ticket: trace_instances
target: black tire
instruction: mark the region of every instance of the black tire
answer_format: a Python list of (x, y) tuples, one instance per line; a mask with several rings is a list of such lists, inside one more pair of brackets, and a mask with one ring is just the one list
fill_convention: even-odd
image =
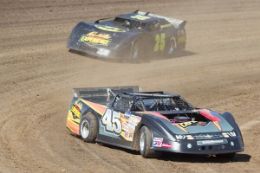
[(168, 48), (166, 52), (167, 56), (171, 56), (175, 54), (173, 53), (176, 53), (177, 49), (177, 45), (175, 37), (173, 37), (173, 38), (169, 40), (169, 44)]
[(235, 158), (236, 154), (237, 153), (229, 153), (225, 154), (218, 154), (217, 157), (225, 159), (231, 159)]
[(140, 154), (144, 157), (146, 158), (153, 157), (155, 153), (154, 152), (151, 148), (152, 144), (152, 133), (148, 127), (144, 126), (140, 129), (139, 146)]
[[(183, 51), (185, 49), (186, 45), (186, 32), (184, 28), (180, 29), (179, 32), (181, 32), (181, 37), (185, 39), (185, 41), (180, 43), (179, 39), (177, 40), (176, 41), (177, 44), (176, 45), (177, 50), (179, 51)], [(179, 36), (178, 38), (180, 38)]]
[(93, 114), (92, 112), (88, 112), (88, 113), (82, 116), (80, 123), (80, 130), (79, 128), (81, 138), (86, 142), (90, 142), (91, 143), (95, 142), (97, 135), (98, 129), (98, 125), (97, 118)]
[(133, 42), (135, 43), (132, 43), (130, 54), (130, 57), (132, 61), (137, 61), (139, 58), (140, 54), (140, 50), (137, 42)]

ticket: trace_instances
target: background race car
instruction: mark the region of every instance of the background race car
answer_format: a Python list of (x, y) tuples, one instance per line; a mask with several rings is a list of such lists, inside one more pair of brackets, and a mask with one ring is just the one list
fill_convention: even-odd
[(100, 19), (95, 22), (79, 22), (72, 31), (68, 41), (68, 48), (75, 52), (84, 53), (103, 58), (129, 58), (133, 60), (140, 58), (162, 55), (163, 56), (171, 56), (175, 53), (184, 49), (186, 44), (185, 22), (184, 20), (174, 19), (145, 12), (136, 11), (134, 12), (120, 15), (113, 18)]
[(107, 88), (99, 88), (75, 89), (74, 97), (68, 112), (67, 121), (67, 127), (73, 135), (77, 135), (87, 142), (101, 142), (129, 149), (140, 151), (141, 156), (148, 157), (154, 156), (154, 152), (163, 151), (177, 153), (216, 155), (221, 155), (227, 157), (233, 157), (236, 152), (244, 151), (244, 145), (242, 136), (239, 128), (232, 115), (226, 112), (222, 114), (211, 110), (198, 108), (194, 107), (177, 94), (168, 94), (161, 91), (157, 92), (139, 92), (139, 87), (111, 87)]

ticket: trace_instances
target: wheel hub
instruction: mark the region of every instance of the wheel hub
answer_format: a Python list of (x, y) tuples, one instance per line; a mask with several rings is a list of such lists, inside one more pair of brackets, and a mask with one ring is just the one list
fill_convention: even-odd
[(84, 120), (83, 121), (81, 127), (81, 135), (83, 139), (84, 137), (84, 139), (88, 137), (89, 133), (89, 125), (88, 121)]

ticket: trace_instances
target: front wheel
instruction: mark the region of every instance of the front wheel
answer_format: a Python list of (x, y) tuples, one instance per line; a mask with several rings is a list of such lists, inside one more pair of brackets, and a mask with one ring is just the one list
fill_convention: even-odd
[(151, 149), (152, 145), (152, 134), (149, 128), (145, 126), (143, 126), (140, 130), (139, 146), (140, 152), (141, 155), (146, 158), (152, 157), (154, 155), (154, 151)]
[(98, 129), (98, 125), (96, 117), (90, 112), (89, 112), (81, 118), (80, 127), (80, 135), (82, 139), (86, 142), (95, 142), (97, 135)]

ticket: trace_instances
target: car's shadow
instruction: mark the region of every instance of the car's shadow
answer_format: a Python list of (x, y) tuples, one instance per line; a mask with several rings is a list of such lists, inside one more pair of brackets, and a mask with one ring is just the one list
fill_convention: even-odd
[(215, 156), (199, 155), (180, 154), (166, 153), (161, 153), (157, 159), (161, 160), (179, 162), (184, 162), (203, 163), (218, 163), (237, 162), (249, 162), (251, 158), (251, 156), (247, 154), (239, 154), (241, 153), (236, 154), (234, 158), (228, 158)]
[(143, 56), (145, 57), (141, 58), (135, 60), (124, 57), (120, 58), (100, 58), (93, 56), (87, 54), (83, 52), (73, 50), (69, 50), (70, 53), (72, 53), (80, 55), (87, 58), (98, 60), (105, 62), (111, 63), (134, 64), (139, 64), (148, 63), (152, 61), (164, 60), (176, 58), (181, 58), (188, 57), (197, 53), (191, 51), (187, 51), (187, 50), (176, 53), (174, 55), (165, 57), (166, 56), (161, 56), (149, 57)]
[[(151, 158), (152, 159), (156, 159), (166, 161), (180, 162), (199, 163), (218, 163), (237, 162), (249, 162), (251, 158), (251, 156), (247, 154), (241, 153), (237, 153), (234, 158), (227, 158), (220, 156), (222, 157), (215, 156), (201, 155), (181, 154), (175, 153), (159, 152), (161, 153), (156, 153), (155, 157)], [(100, 144), (100, 143), (98, 144), (111, 149), (120, 150), (130, 154), (137, 155), (139, 155), (139, 152), (118, 147), (105, 144)]]

